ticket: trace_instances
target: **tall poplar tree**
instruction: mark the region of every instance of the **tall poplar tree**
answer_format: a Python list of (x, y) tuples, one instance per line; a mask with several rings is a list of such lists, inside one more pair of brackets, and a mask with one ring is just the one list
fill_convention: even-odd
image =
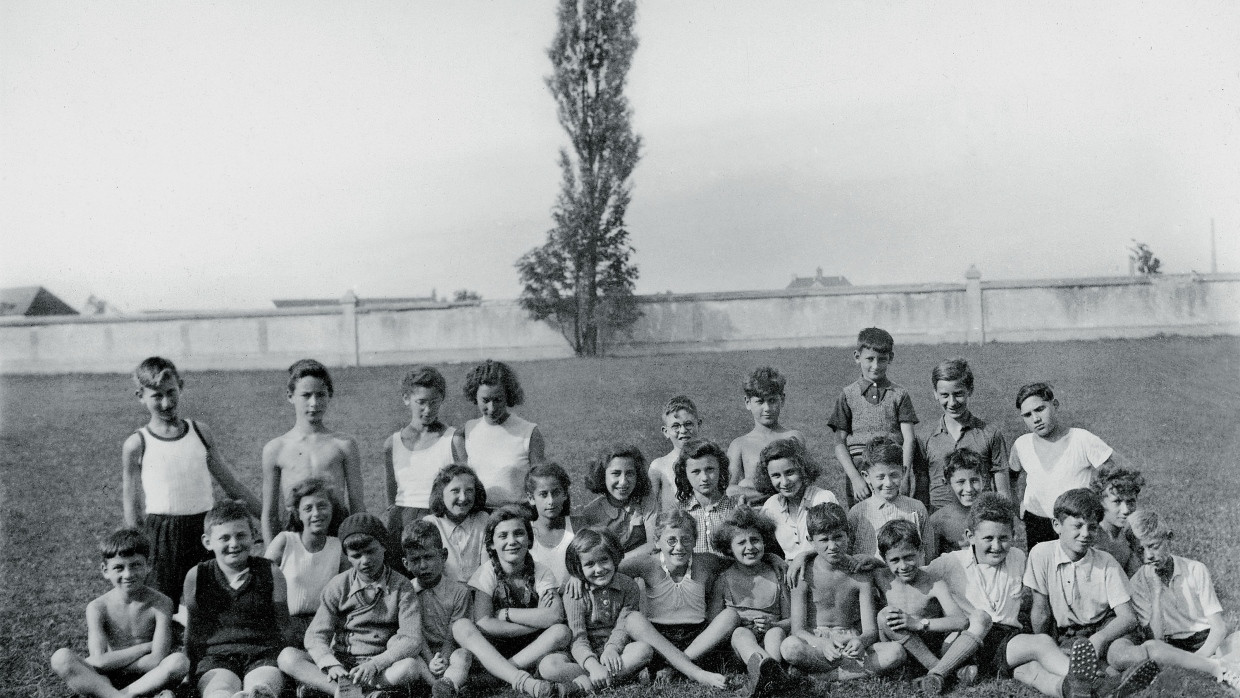
[(558, 31), (548, 53), (554, 72), (545, 81), (556, 102), (558, 120), (569, 136), (571, 147), (560, 149), (561, 189), (553, 209), (554, 227), (548, 231), (547, 243), (524, 254), (516, 263), (523, 286), (521, 302), (534, 319), (554, 319), (578, 355), (598, 355), (609, 335), (632, 324), (640, 314), (632, 294), (638, 271), (630, 259), (633, 252), (624, 220), (631, 193), (630, 176), (639, 158), (641, 138), (634, 134), (630, 122), (631, 109), (623, 91), (637, 41), (633, 31), (636, 9), (635, 0), (561, 0), (558, 10)]

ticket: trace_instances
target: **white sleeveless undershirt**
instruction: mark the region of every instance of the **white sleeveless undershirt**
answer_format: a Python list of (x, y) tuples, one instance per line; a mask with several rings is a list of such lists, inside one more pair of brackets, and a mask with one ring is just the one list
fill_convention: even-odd
[(141, 478), (146, 513), (161, 515), (187, 515), (203, 513), (211, 509), (214, 503), (211, 478), (207, 465), (207, 448), (194, 422), (186, 420), (186, 430), (180, 437), (168, 439), (157, 436), (146, 425), (139, 430), (143, 443)]
[(442, 468), (453, 463), (451, 444), (456, 428), (449, 426), (443, 432), (439, 439), (428, 448), (412, 451), (405, 447), (399, 430), (392, 438), (392, 461), (397, 490), (394, 502), (396, 506), (427, 509), (434, 479)]
[(486, 490), (488, 506), (505, 504), (524, 501), (524, 479), (530, 468), (529, 453), (530, 438), (536, 425), (510, 413), (502, 425), (491, 425), (481, 418), (468, 421), (464, 428), (468, 463), (475, 471)]
[(536, 535), (530, 549), (530, 553), (534, 560), (536, 565), (550, 570), (555, 578), (557, 584), (563, 585), (568, 579), (565, 557), (568, 546), (574, 538), (573, 524), (569, 517), (565, 517), (565, 524), (564, 533), (559, 544), (554, 547), (548, 547), (541, 544)]
[(342, 549), (341, 541), (336, 536), (328, 536), (323, 549), (315, 553), (309, 552), (302, 543), (300, 533), (293, 531), (282, 531), (275, 538), (285, 537), (285, 541), (279, 566), (287, 582), (287, 595), (289, 614), (314, 614), (319, 606), (323, 589), (339, 571)]

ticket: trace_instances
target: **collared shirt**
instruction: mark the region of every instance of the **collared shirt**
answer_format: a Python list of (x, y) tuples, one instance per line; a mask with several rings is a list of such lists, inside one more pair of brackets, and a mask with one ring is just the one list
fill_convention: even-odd
[(1020, 628), (1019, 615), (1024, 586), (1022, 578), (1026, 557), (1023, 551), (1015, 548), (1010, 549), (1002, 565), (992, 566), (982, 564), (977, 561), (973, 549), (971, 547), (942, 554), (927, 567), (946, 580), (949, 589), (958, 596), (962, 595), (970, 605), (989, 614), (994, 623)]
[(307, 652), (319, 667), (324, 669), (341, 663), (336, 654), (341, 653), (356, 657), (371, 659), (384, 669), (401, 659), (416, 657), (423, 644), (421, 612), (418, 598), (409, 580), (386, 567), (378, 580), (368, 582), (353, 568), (334, 577), (324, 589), (320, 606), (306, 632), (305, 645)]
[(1208, 616), (1222, 612), (1209, 571), (1202, 562), (1173, 555), (1173, 571), (1169, 585), (1163, 583), (1153, 565), (1144, 564), (1131, 579), (1132, 602), (1140, 624), (1144, 626), (1152, 626), (1156, 597), (1161, 611), (1161, 629), (1165, 637), (1182, 638), (1209, 628)]
[(617, 571), (608, 587), (599, 588), (586, 583), (579, 599), (567, 594), (564, 600), (566, 622), (572, 632), (571, 654), (579, 663), (609, 647), (621, 653), (629, 638), (624, 621), (628, 614), (639, 609), (642, 594), (633, 579)]
[(434, 524), (438, 529), (448, 551), (443, 574), (447, 578), (463, 584), (467, 583), (482, 562), (487, 514), (479, 510), (458, 524), (445, 517), (429, 515), (423, 519)]
[(786, 559), (791, 560), (801, 553), (812, 549), (806, 523), (808, 509), (815, 505), (829, 503), (838, 503), (838, 499), (830, 490), (810, 484), (805, 487), (800, 504), (792, 508), (782, 495), (777, 494), (767, 499), (761, 509), (776, 522), (775, 536), (783, 551)]
[[(945, 417), (940, 417), (933, 429), (919, 431), (916, 436), (918, 454), (914, 467), (918, 475), (918, 500), (927, 493), (930, 507), (936, 509), (946, 506), (957, 501), (945, 477), (944, 472), (947, 456), (957, 449), (966, 449), (982, 456), (988, 474), (1007, 470), (1009, 463), (1008, 447), (998, 426), (988, 423), (969, 412), (961, 422), (961, 430), (959, 439), (954, 438), (946, 426)], [(987, 489), (993, 489), (992, 481), (988, 478), (983, 481)]]
[(612, 532), (620, 543), (623, 551), (627, 552), (639, 547), (647, 542), (647, 522), (652, 523), (658, 512), (652, 501), (641, 500), (632, 501), (621, 507), (614, 506), (606, 495), (600, 495), (584, 507), (575, 517), (583, 527), (603, 527)]
[(417, 593), (421, 609), (423, 635), (425, 644), (437, 652), (451, 636), (451, 627), (454, 622), (462, 618), (472, 618), (472, 594), (467, 586), (443, 577), (436, 586), (429, 589), (422, 589), (416, 578), (411, 580)]
[(697, 539), (694, 552), (713, 552), (730, 557), (730, 550), (716, 551), (710, 540), (712, 532), (721, 524), (728, 512), (736, 508), (740, 501), (738, 497), (726, 495), (719, 500), (708, 505), (702, 505), (695, 494), (683, 508), (697, 521)]
[(1109, 611), (1131, 600), (1127, 575), (1112, 556), (1091, 548), (1077, 561), (1070, 560), (1059, 540), (1038, 543), (1030, 552), (1024, 578), (1025, 586), (1048, 597), (1055, 622), (1060, 627), (1091, 624), (1098, 621)]
[(852, 554), (878, 556), (877, 531), (887, 522), (900, 519), (911, 521), (916, 525), (923, 542), (923, 551), (926, 547), (926, 529), (928, 517), (926, 506), (919, 501), (900, 494), (895, 499), (888, 501), (878, 496), (872, 496), (854, 505), (847, 514), (848, 521), (853, 534)]
[[(828, 420), (828, 425), (838, 436), (842, 435), (852, 454), (856, 455), (871, 436), (888, 433), (897, 443), (903, 444), (903, 438), (900, 423), (918, 423), (914, 407), (906, 390), (885, 378), (876, 383), (863, 378), (845, 387), (837, 400), (832, 414)], [(850, 404), (849, 394), (854, 392), (871, 407), (887, 404), (884, 408), (876, 410), (867, 408), (857, 416), (854, 412), (866, 406)]]

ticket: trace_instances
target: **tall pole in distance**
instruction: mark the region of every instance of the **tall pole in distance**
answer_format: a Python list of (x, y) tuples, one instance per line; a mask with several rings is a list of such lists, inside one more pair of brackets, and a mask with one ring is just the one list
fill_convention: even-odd
[(1215, 221), (1213, 217), (1211, 219), (1211, 273), (1214, 274), (1218, 273), (1217, 262), (1216, 231), (1215, 228)]

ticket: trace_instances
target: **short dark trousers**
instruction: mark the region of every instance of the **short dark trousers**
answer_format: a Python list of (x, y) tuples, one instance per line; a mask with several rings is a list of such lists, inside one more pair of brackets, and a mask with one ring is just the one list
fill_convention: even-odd
[(281, 650), (277, 649), (266, 649), (250, 653), (208, 654), (199, 660), (194, 672), (196, 681), (208, 672), (214, 669), (226, 669), (242, 680), (250, 671), (265, 667), (277, 667), (277, 660)]
[(978, 677), (983, 678), (990, 678), (1007, 679), (1012, 678), (1012, 667), (1008, 664), (1006, 655), (1008, 645), (1012, 638), (1022, 633), (1022, 628), (996, 623), (995, 622), (982, 640), (976, 656), (978, 669)]
[(151, 544), (151, 572), (148, 578), (151, 585), (172, 600), (174, 611), (179, 603), (186, 575), (197, 564), (210, 558), (211, 554), (202, 543), (204, 513), (188, 515), (170, 515), (150, 514), (146, 516), (144, 527)]
[(1021, 517), (1025, 527), (1027, 546), (1030, 550), (1038, 543), (1055, 540), (1059, 538), (1054, 529), (1051, 519), (1025, 512)]

